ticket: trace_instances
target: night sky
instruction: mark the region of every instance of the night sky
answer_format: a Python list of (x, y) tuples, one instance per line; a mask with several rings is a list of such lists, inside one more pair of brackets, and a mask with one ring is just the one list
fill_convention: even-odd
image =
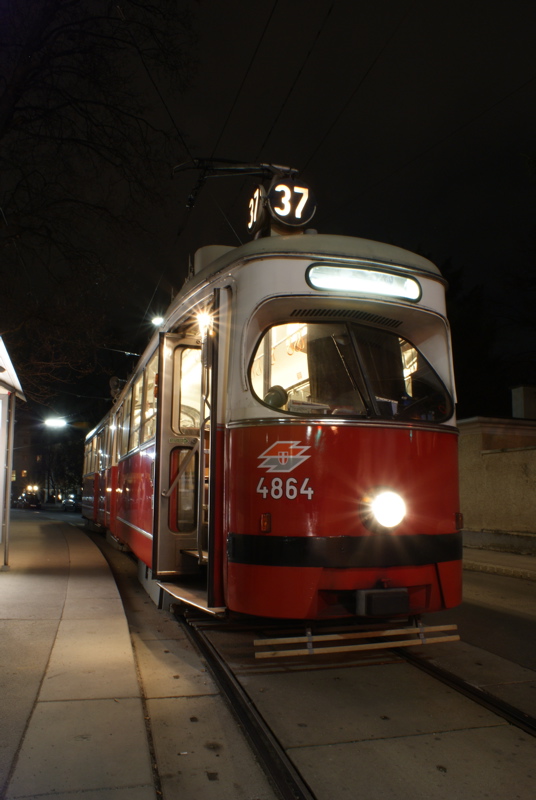
[[(533, 309), (536, 298), (536, 137), (536, 3), (532, 0), (367, 0), (200, 0), (186, 4), (192, 11), (197, 38), (192, 53), (195, 64), (188, 90), (151, 97), (155, 114), (172, 120), (177, 132), (176, 157), (168, 169), (197, 157), (284, 164), (299, 169), (302, 177), (314, 190), (319, 208), (313, 225), (321, 232), (352, 235), (385, 241), (419, 252), (437, 263), (450, 284), (448, 300), (455, 344), (460, 416), (509, 416), (511, 386), (536, 383), (536, 326)], [(187, 169), (166, 180), (167, 202), (144, 213), (143, 223), (148, 232), (132, 244), (143, 279), (131, 294), (123, 292), (123, 307), (112, 312), (137, 349), (149, 332), (143, 316), (161, 310), (184, 281), (189, 256), (204, 244), (238, 244), (248, 240), (245, 210), (256, 179), (240, 177), (208, 179), (199, 192), (193, 209), (186, 211), (186, 202), (200, 174)], [(107, 387), (104, 377), (94, 377), (94, 388)]]
[[(199, 72), (191, 91), (177, 104), (177, 120), (191, 154), (249, 161), (263, 160), (295, 166), (315, 189), (320, 209), (316, 224), (325, 230), (393, 241), (400, 245), (427, 251), (439, 262), (451, 257), (471, 263), (488, 260), (505, 241), (511, 243), (529, 230), (534, 206), (536, 63), (534, 44), (536, 5), (531, 2), (356, 2), (352, 0), (313, 2), (199, 2)], [(243, 236), (243, 207), (249, 191), (229, 182), (210, 191)], [(201, 239), (206, 230), (206, 218), (215, 216), (215, 202), (209, 197), (199, 202), (186, 239)], [(217, 233), (230, 239), (221, 219), (212, 221)], [(180, 203), (183, 183), (175, 190)]]

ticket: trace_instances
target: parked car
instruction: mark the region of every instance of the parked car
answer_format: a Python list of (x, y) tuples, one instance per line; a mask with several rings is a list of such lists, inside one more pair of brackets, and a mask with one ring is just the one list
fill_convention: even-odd
[(77, 495), (71, 494), (62, 500), (62, 507), (63, 511), (77, 512), (81, 512), (81, 497)]
[(41, 503), (39, 498), (37, 494), (33, 493), (26, 493), (22, 495), (21, 500), (22, 500), (21, 507), (27, 509), (41, 509)]

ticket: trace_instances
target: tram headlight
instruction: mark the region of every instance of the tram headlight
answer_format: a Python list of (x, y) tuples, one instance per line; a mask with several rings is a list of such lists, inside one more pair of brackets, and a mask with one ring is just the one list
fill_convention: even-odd
[(392, 529), (399, 525), (405, 517), (406, 513), (406, 504), (400, 494), (391, 490), (382, 488), (368, 494), (363, 499), (361, 505), (361, 512), (364, 523), (369, 527), (373, 529)]

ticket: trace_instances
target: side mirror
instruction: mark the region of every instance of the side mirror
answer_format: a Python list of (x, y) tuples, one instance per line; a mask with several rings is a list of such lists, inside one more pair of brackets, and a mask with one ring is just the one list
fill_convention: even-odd
[(288, 400), (288, 394), (282, 386), (278, 385), (273, 385), (275, 386), (270, 387), (264, 399), (265, 403), (275, 408), (280, 408), (286, 404)]

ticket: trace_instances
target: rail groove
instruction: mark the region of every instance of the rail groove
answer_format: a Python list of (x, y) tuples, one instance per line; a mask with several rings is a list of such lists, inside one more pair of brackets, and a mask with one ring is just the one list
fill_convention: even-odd
[(197, 626), (195, 618), (183, 616), (176, 611), (177, 618), (181, 621), (188, 636), (202, 654), (214, 678), (228, 702), (232, 712), (242, 726), (255, 753), (269, 780), (275, 787), (283, 800), (316, 800), (315, 796), (287, 755), (285, 751), (231, 670), (221, 657), (216, 649), (204, 634), (201, 626)]
[(409, 663), (481, 705), (532, 736), (536, 736), (536, 718), (528, 714), (484, 690), (466, 681), (422, 656), (408, 652), (405, 648), (401, 648), (396, 651), (398, 655)]

